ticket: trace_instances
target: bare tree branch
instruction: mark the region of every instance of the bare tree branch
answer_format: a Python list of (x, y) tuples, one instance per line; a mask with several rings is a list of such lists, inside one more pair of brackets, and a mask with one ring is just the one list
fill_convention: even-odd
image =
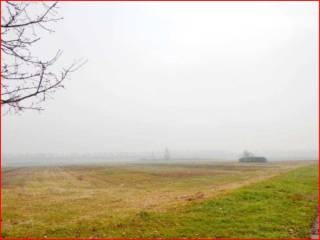
[(32, 48), (34, 44), (41, 40), (41, 38), (37, 31), (42, 30), (49, 32), (53, 31), (47, 23), (60, 21), (62, 18), (57, 16), (57, 2), (49, 4), (42, 2), (12, 2), (8, 1), (2, 3), (1, 44), (1, 56), (2, 60), (1, 71), (1, 105), (9, 107), (7, 109), (17, 112), (27, 109), (42, 110), (39, 104), (58, 89), (63, 87), (63, 81), (67, 79), (70, 73), (74, 72), (82, 66), (84, 62), (76, 62), (60, 72), (55, 72), (51, 70), (54, 65), (61, 55), (62, 51), (58, 50), (55, 56), (50, 59), (46, 60), (41, 59), (33, 53)]

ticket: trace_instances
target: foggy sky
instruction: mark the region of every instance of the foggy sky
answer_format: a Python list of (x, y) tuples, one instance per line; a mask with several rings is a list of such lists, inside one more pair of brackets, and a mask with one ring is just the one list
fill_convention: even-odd
[(66, 89), (55, 93), (54, 98), (44, 102), (44, 112), (26, 111), (18, 115), (11, 114), (2, 116), (2, 141), (4, 153), (68, 153), (161, 151), (166, 147), (179, 151), (188, 150), (192, 151), (209, 150), (240, 152), (245, 149), (255, 152), (288, 151), (313, 151), (317, 150), (318, 116), (318, 2), (312, 2), (117, 2), (61, 2), (59, 12), (65, 19), (54, 25), (55, 34), (44, 34), (36, 49), (40, 56), (50, 57), (59, 49), (65, 51), (57, 67), (63, 67), (80, 58), (88, 59), (88, 63), (73, 75), (65, 84)]

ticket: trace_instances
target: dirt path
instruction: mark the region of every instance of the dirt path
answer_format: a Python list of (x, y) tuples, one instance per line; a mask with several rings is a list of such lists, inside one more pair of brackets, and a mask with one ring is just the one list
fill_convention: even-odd
[(316, 222), (315, 222), (311, 232), (311, 239), (319, 239), (319, 217), (317, 217)]

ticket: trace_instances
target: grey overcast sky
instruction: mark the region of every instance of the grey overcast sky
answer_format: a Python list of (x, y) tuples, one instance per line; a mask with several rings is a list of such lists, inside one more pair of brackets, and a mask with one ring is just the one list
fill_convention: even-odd
[(28, 111), (18, 115), (2, 115), (2, 141), (4, 153), (71, 153), (160, 151), (167, 147), (176, 150), (216, 150), (240, 152), (244, 149), (260, 152), (267, 151), (316, 151), (318, 144), (318, 2), (116, 2), (60, 2), (60, 14), (65, 19), (55, 24), (55, 34), (43, 34), (43, 41), (36, 46), (40, 56), (53, 56), (57, 49), (65, 50), (58, 67), (64, 66), (79, 58), (86, 58), (89, 62), (65, 83), (66, 89), (61, 90), (42, 106), (47, 109), (41, 113)]

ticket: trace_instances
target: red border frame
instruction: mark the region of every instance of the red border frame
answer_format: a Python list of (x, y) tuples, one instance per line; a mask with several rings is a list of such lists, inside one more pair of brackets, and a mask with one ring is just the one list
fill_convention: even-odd
[[(318, 171), (319, 175), (318, 182), (318, 216), (320, 215), (320, 166), (319, 168), (320, 162), (320, 102), (320, 0), (250, 0), (246, 1), (240, 0), (190, 0), (113, 0), (115, 1), (109, 0), (55, 0), (61, 2), (115, 2), (113, 1), (122, 2), (132, 2), (155, 1), (164, 1), (168, 2), (173, 1), (177, 2), (188, 1), (196, 2), (199, 1), (225, 2), (229, 1), (236, 2), (251, 2), (255, 1), (266, 2), (318, 2)], [(256, 238), (93, 238), (96, 240), (122, 240), (126, 239), (135, 240), (158, 240), (162, 239), (169, 240), (210, 240), (214, 239), (225, 240), (251, 240)], [(0, 204), (0, 239), (2, 239), (2, 135), (1, 133), (0, 140)], [(24, 239), (33, 240), (41, 240), (45, 239), (54, 240), (65, 240), (86, 239), (90, 238), (30, 238), (9, 238), (11, 237), (3, 239), (16, 240), (20, 240)], [(308, 240), (312, 238), (280, 238), (283, 240), (289, 239), (304, 240)], [(0, 109), (0, 128), (2, 133), (2, 106)], [(278, 238), (257, 238), (262, 240), (273, 240)], [(6, 0), (0, 0), (0, 15), (1, 17), (1, 3)], [(31, 2), (34, 0), (21, 0), (27, 2)], [(2, 88), (0, 88), (0, 99), (1, 97)], [(10, 1), (18, 2), (20, 0), (12, 0)], [(318, 217), (318, 224), (320, 225), (320, 221)], [(320, 232), (318, 228), (318, 237), (320, 234)], [(40, 0), (43, 1), (53, 1), (51, 0)], [(0, 23), (2, 22), (2, 18), (0, 17)], [(2, 63), (1, 58), (0, 59), (0, 63)], [(2, 39), (0, 38), (0, 44)]]

